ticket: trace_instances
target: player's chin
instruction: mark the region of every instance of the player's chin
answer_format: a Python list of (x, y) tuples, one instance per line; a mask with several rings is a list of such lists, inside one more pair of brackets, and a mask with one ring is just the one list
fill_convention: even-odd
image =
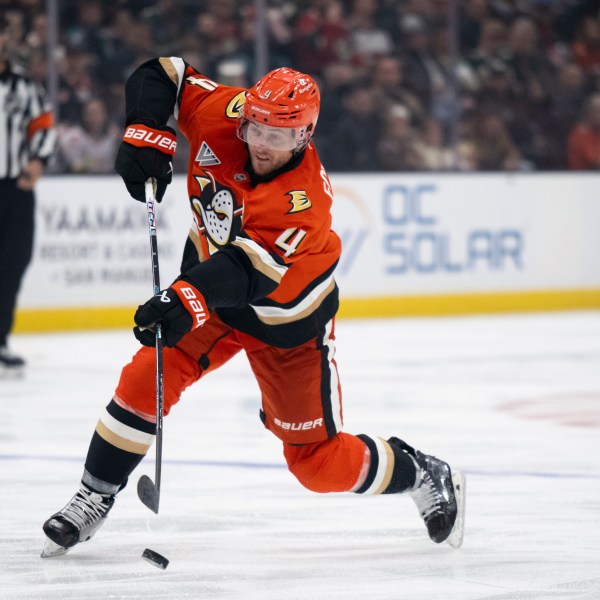
[(269, 174), (270, 172), (274, 170), (274, 164), (272, 159), (268, 158), (264, 158), (254, 157), (252, 161), (252, 165), (254, 170), (257, 175), (262, 176)]

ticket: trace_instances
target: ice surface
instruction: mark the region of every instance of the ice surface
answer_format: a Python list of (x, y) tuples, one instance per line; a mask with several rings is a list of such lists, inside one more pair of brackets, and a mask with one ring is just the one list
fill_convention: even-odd
[[(133, 482), (121, 493), (107, 523), (94, 538), (61, 557), (41, 560), (43, 520), (66, 503), (77, 488), (89, 439), (102, 408), (110, 399), (122, 365), (136, 351), (137, 343), (129, 331), (15, 336), (11, 345), (30, 362), (24, 379), (0, 379), (0, 597), (10, 600), (32, 599), (386, 600), (598, 600), (600, 592), (600, 312), (482, 317), (339, 322), (337, 357), (343, 386), (346, 431), (398, 437), (463, 469), (468, 479), (465, 543), (459, 551), (430, 542), (411, 498), (398, 496), (315, 495), (303, 489), (285, 469), (279, 442), (259, 423), (259, 393), (243, 356), (189, 390), (165, 420), (163, 477), (160, 514), (153, 515), (137, 498), (134, 484), (143, 472), (154, 478), (153, 450), (135, 473)], [(148, 547), (166, 556), (171, 564), (164, 572), (143, 561), (140, 554)]]

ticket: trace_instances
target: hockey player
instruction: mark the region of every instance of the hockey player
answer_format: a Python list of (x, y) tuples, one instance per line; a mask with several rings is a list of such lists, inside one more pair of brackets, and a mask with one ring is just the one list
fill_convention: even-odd
[(244, 350), (262, 393), (261, 419), (265, 427), (281, 440), (288, 467), (304, 487), (316, 492), (352, 492), (360, 494), (409, 494), (415, 502), (432, 540), (459, 547), (463, 538), (464, 476), (439, 459), (419, 452), (398, 438), (384, 439), (342, 432), (341, 388), (334, 358), (334, 319), (338, 306), (338, 290), (333, 274), (341, 252), (340, 239), (331, 229), (332, 188), (312, 142), (321, 102), (316, 82), (309, 76), (285, 67), (270, 72), (249, 90), (216, 84), (177, 57), (153, 59), (135, 70), (126, 84), (126, 131), (114, 165), (134, 199), (144, 201), (144, 181), (155, 177), (157, 201), (161, 199), (171, 178), (171, 158), (176, 146), (175, 132), (165, 125), (172, 113), (190, 144), (188, 191), (195, 224), (186, 243), (180, 276), (166, 289), (137, 308), (134, 333), (143, 346), (123, 369), (114, 396), (99, 419), (88, 450), (80, 489), (64, 508), (50, 517), (42, 526), (47, 538), (42, 557), (60, 555), (78, 543), (89, 539), (104, 521), (118, 494), (153, 442), (155, 429), (155, 324), (161, 323), (164, 342), (165, 416), (185, 389)]

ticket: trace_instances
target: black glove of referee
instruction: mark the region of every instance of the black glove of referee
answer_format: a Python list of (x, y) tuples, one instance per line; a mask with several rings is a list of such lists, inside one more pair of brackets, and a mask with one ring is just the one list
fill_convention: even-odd
[(149, 178), (156, 178), (156, 201), (161, 202), (167, 186), (172, 180), (172, 158), (177, 144), (176, 135), (172, 128), (165, 126), (158, 128), (154, 128), (142, 123), (133, 123), (127, 127), (115, 161), (115, 170), (123, 179), (130, 195), (138, 201), (145, 202), (145, 181)]

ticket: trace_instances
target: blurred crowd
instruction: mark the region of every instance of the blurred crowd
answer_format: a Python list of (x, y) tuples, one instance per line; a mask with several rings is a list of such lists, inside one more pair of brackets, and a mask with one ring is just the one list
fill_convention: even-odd
[[(589, 0), (265, 0), (270, 68), (287, 65), (312, 74), (322, 86), (322, 109), (315, 142), (329, 171), (544, 171), (573, 169), (600, 170), (600, 1)], [(45, 85), (50, 61), (57, 65), (59, 76), (57, 104), (59, 147), (52, 169), (59, 173), (110, 173), (124, 122), (124, 82), (132, 70), (146, 60), (159, 55), (180, 56), (216, 82), (250, 87), (256, 78), (255, 37), (258, 26), (254, 0), (84, 0), (58, 0), (60, 26), (58, 44), (51, 57), (47, 51), (48, 23), (45, 0), (0, 0), (0, 7), (10, 23), (9, 60)], [(179, 144), (176, 172), (185, 172), (185, 144)]]

